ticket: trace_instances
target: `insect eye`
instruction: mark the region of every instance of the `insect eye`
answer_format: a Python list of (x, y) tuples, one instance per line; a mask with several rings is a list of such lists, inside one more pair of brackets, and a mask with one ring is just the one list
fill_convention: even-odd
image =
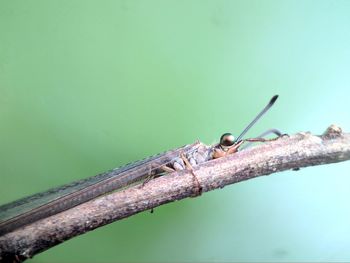
[(222, 135), (220, 139), (220, 145), (223, 146), (232, 146), (234, 143), (234, 139), (235, 139), (233, 135), (230, 133), (226, 133)]

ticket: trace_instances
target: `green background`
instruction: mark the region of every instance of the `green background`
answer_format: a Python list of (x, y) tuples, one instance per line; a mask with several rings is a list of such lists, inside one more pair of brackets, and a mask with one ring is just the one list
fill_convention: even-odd
[[(290, 134), (300, 131), (311, 131), (319, 135), (333, 122), (350, 131), (349, 107), (350, 81), (350, 1), (208, 1), (200, 0), (156, 1), (150, 0), (128, 1), (42, 0), (24, 1), (0, 0), (0, 149), (1, 179), (0, 204), (5, 202), (101, 172), (138, 159), (200, 139), (206, 143), (214, 143), (222, 133), (230, 131), (237, 135), (274, 94), (281, 95), (276, 105), (247, 135), (254, 136), (273, 126)], [(146, 212), (109, 225), (68, 241), (37, 256), (29, 262), (63, 262), (220, 261), (350, 261), (349, 162), (276, 174), (248, 181), (205, 194), (199, 198), (189, 199), (159, 207), (154, 214)]]

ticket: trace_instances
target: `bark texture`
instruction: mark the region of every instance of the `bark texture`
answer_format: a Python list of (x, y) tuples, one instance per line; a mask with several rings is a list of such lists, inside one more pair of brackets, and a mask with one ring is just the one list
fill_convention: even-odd
[(150, 181), (143, 186), (137, 185), (123, 191), (111, 193), (50, 217), (41, 220), (26, 226), (0, 237), (0, 262), (7, 262), (22, 261), (71, 238), (96, 228), (166, 203), (197, 195), (201, 192), (205, 192), (231, 184), (254, 178), (260, 176), (287, 170), (310, 166), (340, 162), (350, 159), (350, 133), (342, 133), (342, 129), (332, 124), (323, 135), (317, 136), (304, 132), (289, 136), (282, 137), (275, 141), (264, 143), (252, 148), (244, 150), (229, 156), (211, 161), (194, 167), (192, 171), (182, 171), (163, 176)]

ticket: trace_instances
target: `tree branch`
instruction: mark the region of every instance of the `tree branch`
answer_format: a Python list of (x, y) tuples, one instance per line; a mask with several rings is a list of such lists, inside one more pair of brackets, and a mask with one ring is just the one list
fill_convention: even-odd
[(226, 157), (207, 162), (193, 168), (193, 172), (189, 171), (182, 171), (163, 176), (150, 181), (143, 186), (137, 185), (122, 191), (112, 193), (95, 199), (81, 205), (31, 224), (0, 237), (0, 261), (9, 262), (22, 261), (71, 238), (96, 228), (172, 201), (178, 200), (198, 194), (198, 183), (204, 192), (260, 176), (291, 169), (297, 170), (297, 168), (345, 161), (350, 159), (350, 133), (343, 133), (339, 127), (331, 125), (322, 136), (316, 136), (309, 133), (300, 133), (256, 146)]

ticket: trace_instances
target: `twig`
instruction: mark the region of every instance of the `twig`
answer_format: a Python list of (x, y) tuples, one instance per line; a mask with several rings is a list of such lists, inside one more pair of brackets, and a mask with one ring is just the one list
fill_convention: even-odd
[(190, 171), (177, 172), (154, 179), (142, 186), (138, 185), (122, 191), (103, 196), (58, 214), (31, 224), (0, 237), (0, 261), (7, 262), (22, 261), (71, 238), (96, 228), (163, 204), (193, 196), (199, 183), (203, 193), (214, 189), (260, 176), (291, 169), (296, 170), (301, 167), (340, 162), (350, 159), (350, 133), (343, 133), (339, 127), (331, 125), (322, 136), (316, 136), (309, 133), (300, 133), (238, 152), (230, 156), (214, 160), (195, 167)]

